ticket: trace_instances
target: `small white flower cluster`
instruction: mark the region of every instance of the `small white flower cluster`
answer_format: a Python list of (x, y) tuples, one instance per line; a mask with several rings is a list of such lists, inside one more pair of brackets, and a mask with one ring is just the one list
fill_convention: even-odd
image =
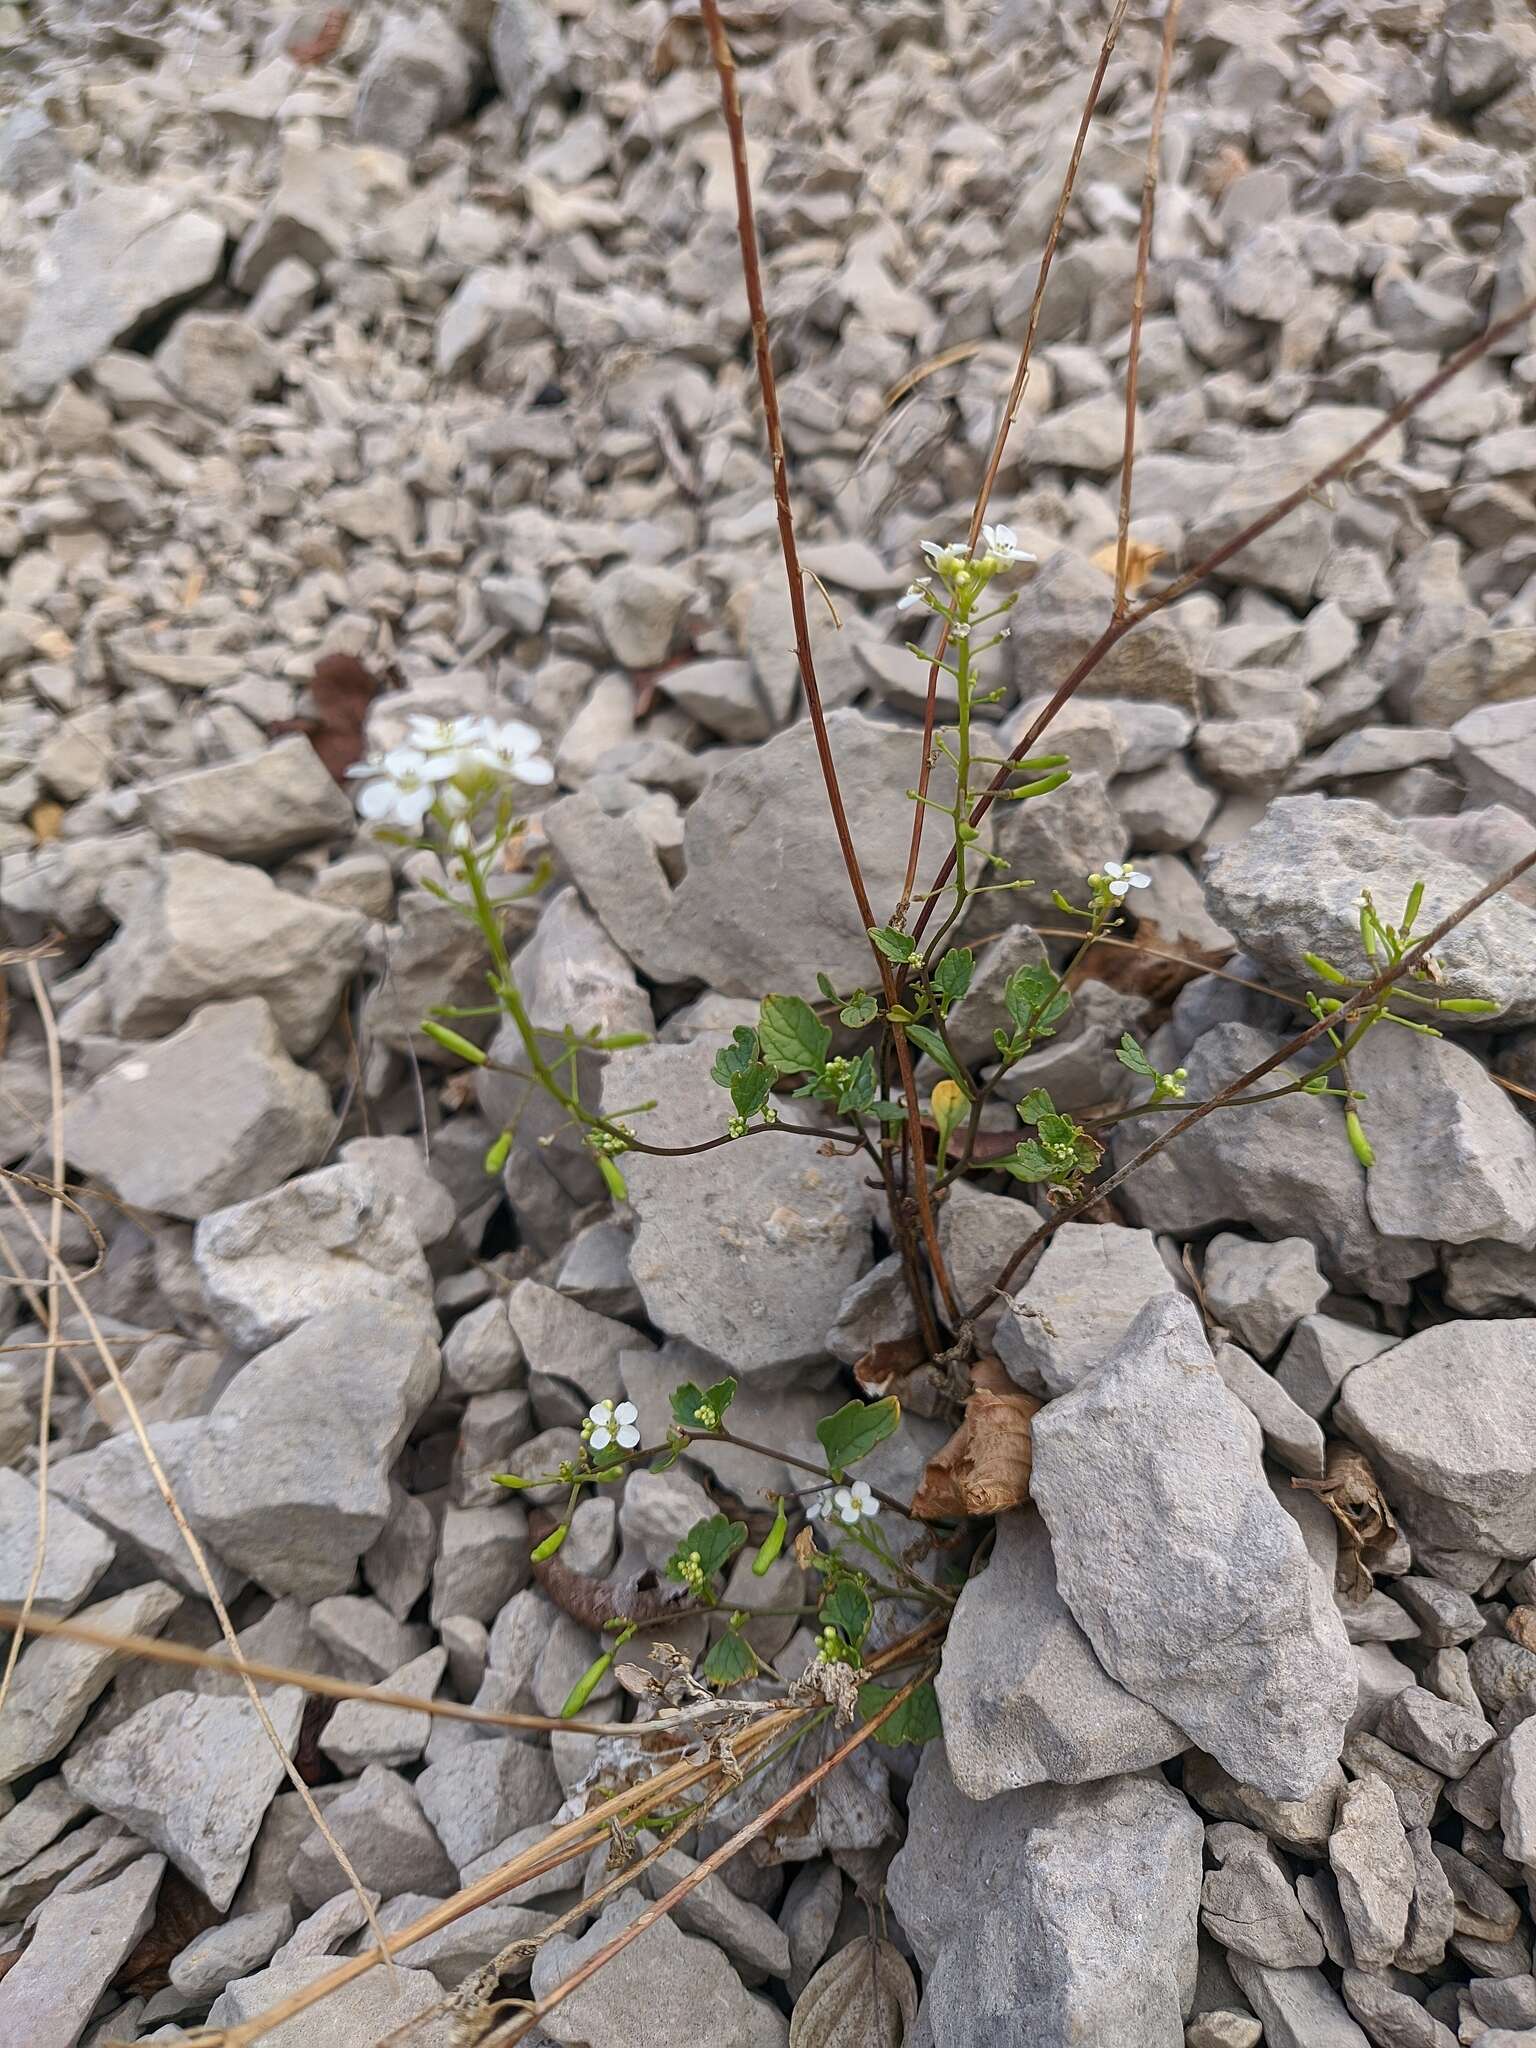
[(350, 776), (365, 779), (358, 800), (359, 813), (366, 821), (419, 833), (434, 812), (449, 826), (453, 844), (469, 843), (471, 814), (496, 788), (508, 782), (544, 787), (554, 781), (554, 769), (540, 752), (540, 735), (525, 722), (466, 716), (444, 721), (414, 713), (408, 720), (408, 741), (349, 769)]
[[(934, 573), (953, 587), (968, 575), (980, 584), (1007, 567), (1036, 561), (1035, 555), (1019, 547), (1013, 529), (1001, 524), (989, 524), (982, 527), (982, 551), (973, 557), (969, 542), (964, 540), (945, 544), (924, 540), (922, 547)], [(898, 603), (898, 609), (905, 610), (919, 604), (932, 604), (936, 601), (928, 579), (919, 579), (911, 584)]]
[(1151, 885), (1151, 877), (1129, 865), (1114, 861), (1102, 863), (1102, 874), (1108, 878), (1107, 887), (1109, 895), (1122, 900), (1131, 889), (1144, 889)]
[(634, 1403), (624, 1401), (616, 1404), (611, 1400), (603, 1400), (590, 1407), (582, 1432), (592, 1452), (601, 1452), (612, 1444), (623, 1450), (633, 1449), (639, 1446), (638, 1411)]
[(879, 1504), (867, 1482), (860, 1480), (848, 1486), (825, 1490), (811, 1500), (806, 1510), (809, 1519), (838, 1520), (851, 1528), (862, 1519), (872, 1519), (879, 1513)]

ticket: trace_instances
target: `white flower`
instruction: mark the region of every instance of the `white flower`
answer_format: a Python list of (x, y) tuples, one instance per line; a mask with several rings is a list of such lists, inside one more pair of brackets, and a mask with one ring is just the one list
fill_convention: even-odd
[(440, 785), (454, 772), (451, 764), (441, 758), (434, 758), (413, 747), (400, 747), (356, 767), (348, 772), (372, 778), (359, 794), (358, 806), (361, 816), (372, 823), (393, 823), (418, 832), (441, 792)]
[(484, 767), (528, 785), (548, 786), (554, 779), (554, 768), (540, 753), (541, 737), (532, 726), (515, 719), (500, 723), (487, 719), (476, 722), (478, 727), (471, 749), (474, 761)]
[(1142, 889), (1151, 886), (1151, 877), (1119, 862), (1104, 862), (1102, 872), (1110, 878), (1108, 885), (1109, 894), (1122, 900), (1132, 888)]
[(609, 1399), (593, 1404), (587, 1419), (590, 1429), (587, 1433), (590, 1447), (594, 1452), (600, 1452), (614, 1442), (622, 1449), (633, 1449), (640, 1444), (640, 1434), (636, 1426), (638, 1411), (633, 1403), (626, 1401), (616, 1404)]
[(879, 1511), (878, 1504), (868, 1483), (860, 1479), (851, 1486), (837, 1488), (832, 1497), (837, 1516), (845, 1525), (854, 1526), (862, 1519), (875, 1517)]
[(470, 747), (479, 736), (484, 721), (472, 716), (463, 716), (453, 719), (436, 719), (426, 714), (412, 713), (407, 720), (411, 745), (430, 753), (454, 752)]
[(897, 608), (900, 612), (907, 610), (918, 604), (928, 602), (929, 588), (924, 580), (917, 580), (910, 584), (902, 597), (898, 601)]
[(813, 1521), (829, 1518), (833, 1511), (833, 1492), (831, 1488), (827, 1488), (814, 1495), (806, 1502), (805, 1511), (808, 1520)]
[(982, 531), (988, 555), (1003, 566), (1033, 562), (1037, 559), (1032, 553), (1019, 548), (1014, 531), (1005, 525), (984, 525)]
[(954, 543), (943, 544), (932, 541), (923, 541), (921, 545), (933, 568), (942, 575), (949, 577), (956, 570), (963, 567), (969, 562), (970, 554), (968, 543), (962, 540)]

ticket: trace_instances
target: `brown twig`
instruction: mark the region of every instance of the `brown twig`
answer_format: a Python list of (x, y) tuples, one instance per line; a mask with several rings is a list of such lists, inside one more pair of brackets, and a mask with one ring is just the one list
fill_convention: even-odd
[[(740, 253), (771, 464), (779, 537), (785, 566), (800, 676), (831, 814), (862, 928), (869, 932), (877, 923), (852, 836), (838, 777), (815, 670), (788, 476), (763, 284), (743, 118), (733, 56), (716, 0), (700, 0), (712, 62), (718, 76), (733, 173)], [(918, 1218), (933, 1277), (948, 1311), (953, 1315), (957, 1303), (939, 1243), (925, 1176), (919, 1171), (913, 1184)], [(916, 1147), (922, 1120), (910, 1050), (898, 1027), (892, 1031), (907, 1109), (909, 1139)], [(889, 961), (872, 946), (888, 1009), (897, 1002), (896, 985)]]
[(1371, 981), (1361, 986), (1337, 1009), (1319, 1019), (1209, 1098), (1180, 1116), (1178, 1120), (1104, 1180), (1095, 1183), (1074, 1200), (1063, 1205), (1020, 1245), (999, 1273), (993, 1287), (969, 1312), (973, 1317), (981, 1312), (996, 1290), (1005, 1290), (1023, 1262), (1064, 1224), (1111, 1193), (1180, 1136), (1317, 1040), (1358, 1016), (1419, 963), (1461, 923), (1536, 865), (1535, 849), (1504, 870), (1452, 912)]
[[(1536, 294), (1532, 294), (1510, 313), (1462, 348), (1343, 452), (1157, 594), (1109, 624), (1072, 669), (1013, 748), (1008, 760), (973, 808), (968, 822), (976, 826), (990, 809), (1018, 762), (1027, 756), (1058, 713), (1117, 643), (1131, 630), (1182, 597), (1328, 485), (1346, 475), (1382, 439), (1436, 395), (1445, 385), (1536, 312)], [(940, 865), (912, 932), (920, 938), (955, 867), (953, 848)]]
[(1144, 174), (1126, 369), (1124, 446), (1120, 486), (1113, 616), (1117, 620), (1125, 614), (1140, 353), (1163, 124), (1169, 91), (1180, 0), (1167, 0), (1163, 24), (1160, 58), (1152, 106), (1148, 147)]
[[(1029, 379), (1033, 349), (1053, 260), (1071, 200), (1089, 130), (1129, 0), (1117, 0), (1107, 27), (1083, 107), (1074, 144), (1040, 262), (1025, 333), (1008, 398), (973, 507), (967, 543), (973, 552), (979, 539), (989, 502)], [(927, 798), (933, 763), (938, 681), (951, 630), (945, 620), (930, 668), (924, 711), (922, 749), (907, 867), (894, 923), (903, 928), (915, 889), (927, 809)]]

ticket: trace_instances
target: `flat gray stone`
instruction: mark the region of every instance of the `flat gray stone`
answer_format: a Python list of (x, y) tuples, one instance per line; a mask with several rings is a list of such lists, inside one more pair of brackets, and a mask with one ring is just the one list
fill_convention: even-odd
[(1372, 2048), (1370, 2043), (1320, 1969), (1272, 1969), (1234, 1954), (1231, 1959), (1232, 1974), (1263, 2027), (1265, 2048)]
[[(267, 1806), (286, 1773), (249, 1700), (172, 1691), (151, 1701), (104, 1736), (79, 1748), (64, 1766), (70, 1787), (164, 1852), (222, 1913), (233, 1899)], [(283, 1687), (268, 1695), (264, 1704), (285, 1750), (291, 1755), (298, 1738), (306, 1698), (298, 1687)]]
[[(342, 1700), (320, 1736), (319, 1746), (345, 1776), (357, 1774), (371, 1762), (394, 1767), (419, 1759), (431, 1732), (431, 1718), (427, 1713), (358, 1699)], [(447, 1652), (439, 1647), (426, 1651), (380, 1681), (384, 1690), (429, 1700), (434, 1696), (447, 1664)]]
[(1316, 1310), (1329, 1288), (1318, 1269), (1315, 1250), (1309, 1239), (1294, 1236), (1271, 1243), (1220, 1233), (1207, 1245), (1202, 1278), (1208, 1311), (1258, 1360), (1269, 1361), (1301, 1319)]
[[(1126, 2048), (1179, 2048), (1195, 1985), (1202, 1829), (1184, 1797), (1155, 1772), (1113, 1777), (1082, 1787), (1033, 1786), (977, 1804), (959, 1791), (949, 1773), (941, 1743), (924, 1748), (910, 1799), (908, 1835), (889, 1872), (889, 1899), (925, 1977), (924, 2012), (933, 2048), (1013, 2048), (1024, 2014), (1037, 2048), (1112, 2041)], [(988, 1873), (980, 1888), (958, 1888), (952, 1880), (960, 1867)]]
[(1456, 2048), (1457, 2036), (1424, 2008), (1417, 2000), (1396, 1989), (1388, 1978), (1367, 1971), (1346, 1969), (1340, 1983), (1346, 2007), (1369, 2031), (1371, 2039), (1388, 2043), (1390, 2048)]
[(0, 2036), (26, 2048), (75, 2048), (95, 2006), (150, 1925), (166, 1860), (160, 1856), (141, 1856), (115, 1876), (87, 1891), (62, 1892), (41, 1907), (29, 1945), (0, 1982)]
[(561, 1792), (548, 1751), (516, 1736), (468, 1741), (429, 1764), (414, 1786), (424, 1812), (455, 1864), (465, 1866), (519, 1828), (550, 1819), (560, 1802)]
[(246, 1364), (216, 1403), (187, 1474), (185, 1509), (206, 1541), (274, 1594), (294, 1593), (311, 1600), (343, 1591), (352, 1579), (358, 1557), (378, 1539), (389, 1513), (389, 1469), (419, 1415), (436, 1392), (440, 1365), (431, 1326), (420, 1314), (388, 1302), (360, 1303), (314, 1318)]
[[(375, 1968), (263, 2037), (269, 2048), (373, 2048), (382, 2037), (426, 2013), (442, 2000), (442, 1986), (428, 1970), (397, 1967), (391, 1972)], [(254, 2019), (337, 1967), (330, 1957), (309, 1957), (276, 1964), (229, 1985), (214, 2003), (208, 2016), (210, 2026), (234, 2026)], [(413, 2048), (447, 2048), (450, 2040), (446, 2023), (414, 2029)]]
[(1463, 1779), (1493, 1743), (1495, 1730), (1477, 1713), (1463, 1704), (1446, 1700), (1418, 1685), (1410, 1685), (1397, 1691), (1382, 1709), (1375, 1726), (1379, 1737), (1448, 1779)]
[[(1363, 1448), (1411, 1538), (1451, 1551), (1481, 1552), (1524, 1561), (1536, 1553), (1536, 1319), (1487, 1322), (1451, 1321), (1413, 1335), (1385, 1355), (1358, 1366), (1349, 1376), (1334, 1415), (1337, 1429)], [(1443, 1561), (1436, 1575), (1461, 1583)], [(1479, 1591), (1479, 1577), (1461, 1589)]]
[(1311, 1478), (1323, 1478), (1325, 1467), (1324, 1437), (1318, 1423), (1301, 1409), (1279, 1383), (1240, 1346), (1224, 1342), (1215, 1348), (1214, 1363), (1230, 1393), (1258, 1420), (1269, 1454), (1292, 1473)]
[(1274, 1372), (1279, 1384), (1307, 1414), (1320, 1419), (1328, 1414), (1347, 1375), (1359, 1364), (1390, 1349), (1399, 1341), (1396, 1336), (1371, 1330), (1330, 1315), (1313, 1314), (1301, 1318)]
[(1314, 1858), (1323, 1855), (1333, 1827), (1338, 1800), (1345, 1782), (1343, 1770), (1336, 1765), (1312, 1792), (1299, 1801), (1275, 1799), (1232, 1778), (1215, 1759), (1198, 1750), (1187, 1753), (1182, 1767), (1186, 1792), (1206, 1813), (1254, 1827), (1279, 1845)]
[(1046, 1398), (1072, 1390), (1094, 1371), (1148, 1303), (1178, 1293), (1177, 1284), (1162, 1258), (1151, 1230), (1067, 1222), (1049, 1239), (1033, 1272), (1004, 1310), (997, 1328), (996, 1349), (1016, 1384)]
[[(65, 1749), (92, 1705), (128, 1660), (126, 1652), (56, 1637), (41, 1637), (28, 1642), (17, 1661), (0, 1726), (0, 1787), (30, 1773)], [(80, 1610), (79, 1621), (114, 1634), (157, 1634), (181, 1605), (181, 1595), (165, 1584), (152, 1582)]]
[(65, 1121), (66, 1152), (76, 1165), (133, 1206), (191, 1220), (248, 1197), (261, 1195), (324, 1157), (334, 1128), (329, 1092), (319, 1075), (301, 1069), (288, 1057), (271, 1010), (263, 999), (248, 998), (235, 1003), (208, 1003), (168, 1039), (132, 1049), (69, 1103)]
[(246, 1977), (263, 1968), (293, 1932), (294, 1919), (291, 1908), (284, 1902), (230, 1918), (200, 1934), (173, 1958), (168, 1968), (172, 1987), (192, 1999), (212, 1998), (233, 1979)]
[(61, 1775), (42, 1779), (0, 1818), (0, 1877), (22, 1867), (57, 1838), (68, 1827), (89, 1812), (88, 1803), (70, 1792)]
[(1393, 1960), (1406, 1935), (1409, 1908), (1415, 1888), (1415, 1865), (1391, 1786), (1372, 1774), (1345, 1787), (1328, 1853), (1355, 1958), (1362, 1969), (1383, 1968)]
[[(352, 1862), (364, 1887), (387, 1899), (407, 1890), (442, 1898), (455, 1888), (455, 1873), (440, 1841), (423, 1813), (415, 1789), (397, 1773), (379, 1765), (369, 1765), (361, 1776), (324, 1809), (327, 1823)], [(347, 1877), (319, 1833), (311, 1830), (304, 1838), (288, 1869), (290, 1882), (301, 1903), (313, 1910), (349, 1887)]]
[[(135, 1436), (126, 1430), (87, 1450), (57, 1461), (50, 1469), (51, 1490), (70, 1502), (77, 1512), (104, 1527), (126, 1559), (143, 1562), (161, 1579), (206, 1602), (208, 1594), (182, 1533), (163, 1498)], [(200, 1418), (174, 1422), (150, 1422), (145, 1432), (169, 1483), (186, 1511), (185, 1486), (191, 1465), (204, 1438), (207, 1424)], [(216, 1556), (206, 1559), (216, 1589), (226, 1601), (239, 1593), (244, 1577), (227, 1562)]]
[(1207, 1846), (1220, 1860), (1220, 1868), (1206, 1871), (1201, 1894), (1201, 1925), (1225, 1950), (1273, 1968), (1314, 1968), (1324, 1961), (1324, 1945), (1298, 1901), (1279, 1860), (1262, 1837), (1228, 1822), (1207, 1831)]
[(351, 837), (357, 826), (352, 806), (305, 737), (297, 735), (280, 739), (266, 749), (147, 784), (138, 791), (144, 820), (165, 847), (192, 849), (234, 861), (269, 862), (309, 845)]
[[(1204, 876), (1211, 911), (1270, 972), (1297, 986), (1312, 980), (1302, 956), (1311, 950), (1350, 975), (1364, 968), (1356, 898), (1368, 885), (1384, 918), (1396, 921), (1416, 881), (1426, 884), (1417, 929), (1424, 932), (1478, 892), (1483, 877), (1433, 850), (1371, 803), (1310, 795), (1276, 799), (1253, 829), (1218, 850)], [(1495, 898), (1456, 928), (1435, 951), (1443, 971), (1442, 994), (1496, 1000), (1505, 1026), (1536, 1020), (1536, 911), (1506, 896)]]
[[(819, 1359), (846, 1290), (871, 1262), (870, 1201), (863, 1155), (826, 1157), (812, 1140), (769, 1135), (689, 1159), (625, 1156), (624, 1169), (637, 1222), (630, 1266), (650, 1319), (671, 1336), (685, 1338), (739, 1376), (776, 1375)], [(729, 1097), (708, 1078), (718, 1041), (705, 1039), (683, 1046), (651, 1045), (614, 1055), (605, 1074), (603, 1101), (612, 1106), (654, 1098), (660, 1106), (643, 1119), (648, 1143), (683, 1143), (722, 1132), (730, 1114)]]
[(1032, 1494), (1051, 1532), (1061, 1593), (1112, 1677), (1171, 1719), (1235, 1775), (1275, 1797), (1300, 1799), (1322, 1781), (1338, 1757), (1356, 1695), (1349, 1646), (1331, 1598), (1307, 1556), (1299, 1530), (1270, 1493), (1244, 1414), (1215, 1372), (1197, 1314), (1181, 1296), (1149, 1304), (1091, 1381), (1049, 1405), (1035, 1421)]
[[(411, 1969), (429, 1970), (443, 1988), (454, 1989), (511, 1944), (539, 1936), (553, 1923), (554, 1914), (514, 1904), (502, 1897), (464, 1915), (399, 1952), (399, 1960)], [(400, 1930), (441, 1902), (429, 1895), (404, 1893), (384, 1905), (378, 1919), (386, 1934)], [(355, 1946), (361, 1949), (373, 1946), (373, 1934), (362, 1930)]]
[[(32, 1605), (44, 1616), (67, 1616), (82, 1604), (113, 1561), (116, 1546), (102, 1530), (80, 1515), (63, 1499), (49, 1500), (43, 1563)], [(0, 1601), (19, 1608), (27, 1591), (35, 1558), (39, 1516), (36, 1484), (18, 1471), (0, 1467)]]
[(1040, 1516), (1021, 1510), (997, 1517), (995, 1547), (985, 1570), (967, 1581), (951, 1620), (937, 1686), (950, 1771), (958, 1788), (976, 1801), (1041, 1782), (1075, 1784), (1140, 1770), (1164, 1761), (1186, 1748), (1186, 1737), (1154, 1707), (1134, 1697), (1109, 1676), (1058, 1591), (1049, 1535)]
[(206, 1214), (197, 1224), (192, 1250), (209, 1307), (235, 1342), (250, 1352), (272, 1344), (320, 1315), (394, 1304), (425, 1315), (431, 1311), (431, 1276), (406, 1210), (369, 1169), (344, 1163), (320, 1169), (262, 1195)]

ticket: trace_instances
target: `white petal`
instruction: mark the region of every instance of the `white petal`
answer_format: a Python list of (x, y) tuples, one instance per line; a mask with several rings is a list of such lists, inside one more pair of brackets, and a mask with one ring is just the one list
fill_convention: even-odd
[(358, 797), (358, 811), (364, 819), (377, 822), (393, 815), (398, 792), (391, 781), (376, 781), (362, 788)]
[(621, 1448), (632, 1449), (638, 1446), (640, 1442), (640, 1432), (631, 1424), (626, 1424), (618, 1430), (617, 1441)]
[(546, 786), (554, 781), (555, 771), (548, 761), (538, 756), (529, 756), (518, 761), (513, 772), (518, 780), (530, 786)]
[(1130, 885), (1127, 880), (1118, 880), (1109, 883), (1109, 893), (1118, 899), (1124, 898), (1128, 892)]
[(429, 786), (400, 793), (396, 806), (396, 816), (411, 829), (419, 829), (434, 804), (434, 792)]
[(608, 1447), (612, 1440), (610, 1433), (606, 1428), (599, 1427), (593, 1430), (589, 1440), (590, 1448), (594, 1451), (600, 1451)]
[(860, 1512), (856, 1504), (850, 1502), (839, 1510), (841, 1520), (848, 1526), (856, 1525), (860, 1517)]
[(621, 1424), (631, 1424), (638, 1420), (638, 1409), (632, 1402), (622, 1401), (614, 1410), (615, 1419)]
[(1127, 878), (1129, 886), (1136, 888), (1145, 888), (1151, 886), (1151, 877), (1143, 873), (1133, 871)]
[(1126, 870), (1122, 863), (1115, 861), (1106, 861), (1103, 865), (1103, 872), (1112, 877), (1119, 877), (1125, 874)]

